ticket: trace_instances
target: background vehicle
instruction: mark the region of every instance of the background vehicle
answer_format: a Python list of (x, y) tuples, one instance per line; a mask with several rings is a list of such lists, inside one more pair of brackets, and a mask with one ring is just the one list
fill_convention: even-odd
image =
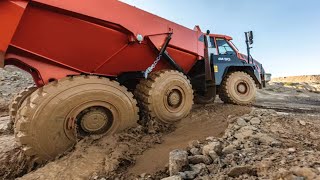
[[(108, 135), (136, 125), (139, 118), (139, 110), (150, 117), (155, 118), (165, 123), (173, 123), (188, 115), (192, 107), (195, 93), (197, 103), (208, 103), (213, 101), (218, 93), (224, 102), (244, 105), (251, 104), (254, 100), (257, 87), (263, 87), (264, 73), (262, 66), (249, 55), (240, 54), (236, 48), (231, 42), (231, 37), (201, 32), (199, 26), (192, 30), (115, 0), (100, 0), (75, 2), (71, 0), (60, 1), (50, 0), (34, 0), (30, 1), (0, 1), (0, 18), (4, 25), (0, 30), (0, 65), (14, 65), (30, 73), (35, 81), (36, 88), (31, 88), (17, 97), (11, 107), (12, 118), (15, 122), (15, 133), (18, 140), (23, 146), (27, 154), (36, 158), (39, 162), (52, 159), (74, 146), (78, 138), (90, 135)], [(248, 38), (251, 42), (253, 37), (249, 32)]]

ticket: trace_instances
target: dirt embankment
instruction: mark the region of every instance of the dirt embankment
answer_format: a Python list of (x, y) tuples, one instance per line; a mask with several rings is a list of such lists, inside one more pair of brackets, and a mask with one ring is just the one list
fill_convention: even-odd
[(316, 93), (320, 93), (320, 75), (315, 75), (313, 76), (298, 76), (286, 77), (276, 78), (272, 79), (271, 84), (274, 85), (278, 85), (290, 88), (296, 89), (300, 91), (307, 91)]
[(320, 75), (310, 75), (308, 76), (294, 76), (286, 77), (272, 78), (272, 82), (284, 82), (301, 83), (320, 83)]

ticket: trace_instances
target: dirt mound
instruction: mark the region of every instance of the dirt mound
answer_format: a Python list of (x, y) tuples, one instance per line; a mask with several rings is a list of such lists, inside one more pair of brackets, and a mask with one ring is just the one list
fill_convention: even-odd
[(320, 75), (311, 75), (309, 76), (294, 76), (286, 77), (272, 78), (272, 82), (288, 82), (299, 83), (303, 82), (308, 83), (320, 83)]
[(320, 178), (320, 165), (319, 161), (320, 155), (320, 137), (318, 133), (320, 129), (320, 123), (317, 116), (293, 116), (288, 114), (278, 113), (272, 110), (267, 110), (255, 109), (251, 113), (238, 118), (233, 118), (229, 119), (230, 124), (225, 134), (222, 138), (209, 137), (206, 141), (195, 141), (191, 142), (187, 150), (177, 150), (170, 153), (169, 168), (163, 170), (162, 172), (149, 176), (158, 179), (162, 177), (171, 175), (170, 179), (224, 179), (313, 179)]

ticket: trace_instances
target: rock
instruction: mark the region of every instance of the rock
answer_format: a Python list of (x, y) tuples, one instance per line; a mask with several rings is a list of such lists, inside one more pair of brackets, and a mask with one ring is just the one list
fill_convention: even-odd
[(271, 147), (272, 143), (276, 142), (276, 141), (275, 139), (271, 137), (266, 134), (261, 133), (257, 133), (259, 134), (254, 135), (254, 139), (256, 139), (261, 143), (265, 145), (270, 145)]
[(299, 120), (300, 125), (305, 126), (306, 126), (306, 122), (302, 120)]
[(242, 127), (248, 125), (246, 121), (244, 119), (240, 118), (239, 117), (237, 121), (237, 125), (238, 125)]
[(252, 137), (254, 132), (253, 131), (253, 130), (248, 129), (246, 130), (241, 130), (237, 132), (234, 136), (237, 140), (241, 141), (245, 141), (243, 140), (250, 138), (248, 137)]
[(4, 117), (0, 117), (0, 132), (4, 132), (8, 130), (9, 128), (10, 130), (10, 117), (8, 116)]
[(298, 167), (294, 167), (289, 170), (292, 171), (295, 175), (300, 176), (306, 178), (306, 180), (311, 180), (315, 179), (317, 175), (314, 171), (313, 169), (309, 168), (304, 168), (306, 167), (302, 168)]
[(217, 141), (217, 138), (215, 137), (207, 137), (206, 140), (212, 142)]
[(217, 153), (217, 154), (221, 154), (222, 150), (222, 146), (221, 142), (217, 141), (215, 142), (211, 142), (207, 145), (203, 146), (202, 150), (202, 154), (205, 155), (209, 155), (210, 151), (213, 151)]
[(173, 176), (171, 176), (166, 178), (160, 179), (163, 180), (183, 180), (181, 176), (177, 175)]
[(199, 148), (200, 146), (200, 142), (196, 140), (192, 141), (191, 140), (188, 144), (189, 147), (192, 148)]
[(191, 166), (192, 171), (197, 172), (195, 173), (199, 174), (204, 171), (209, 171), (206, 169), (206, 165), (202, 163), (194, 165)]
[(216, 152), (212, 150), (212, 152), (211, 150), (208, 154), (213, 161), (217, 160), (219, 157), (219, 156)]
[(249, 122), (253, 117), (249, 115), (246, 115), (242, 117), (246, 122)]
[(261, 122), (262, 121), (258, 118), (252, 118), (250, 121), (251, 124), (254, 125), (259, 125)]
[(184, 167), (188, 165), (188, 153), (186, 151), (182, 150), (173, 150), (175, 151), (171, 151), (169, 155), (169, 168), (170, 176), (178, 175), (178, 173), (182, 171)]
[(270, 146), (273, 147), (281, 147), (282, 146), (282, 142), (278, 141), (279, 140), (275, 140), (271, 142)]
[(253, 168), (250, 166), (238, 166), (231, 168), (232, 169), (228, 172), (228, 176), (233, 177), (235, 178), (240, 176), (241, 175), (246, 174), (254, 176), (257, 175), (257, 170)]
[(224, 154), (229, 154), (233, 153), (236, 149), (236, 147), (232, 144), (228, 146), (223, 149), (222, 152)]
[(289, 153), (293, 153), (296, 152), (296, 149), (294, 148), (290, 148), (287, 150)]
[(309, 132), (311, 133), (309, 134), (311, 139), (314, 140), (319, 140), (320, 138), (320, 136), (313, 132)]
[(204, 155), (197, 155), (193, 156), (189, 156), (188, 159), (189, 163), (192, 164), (196, 164), (203, 163), (208, 165), (212, 163), (212, 159), (208, 156)]
[(182, 173), (179, 173), (182, 178), (185, 179), (195, 179), (196, 176), (200, 174), (207, 174), (208, 172), (207, 168), (206, 170), (206, 165), (201, 163), (201, 164), (192, 165), (191, 167), (191, 171), (186, 171)]
[(192, 148), (190, 151), (191, 154), (194, 155), (201, 155), (201, 153), (199, 149), (197, 148)]

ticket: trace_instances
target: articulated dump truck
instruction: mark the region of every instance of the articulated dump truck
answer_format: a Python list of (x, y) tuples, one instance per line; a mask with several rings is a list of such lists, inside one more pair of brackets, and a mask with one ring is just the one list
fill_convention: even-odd
[[(175, 123), (189, 114), (194, 103), (212, 103), (217, 95), (226, 103), (245, 105), (251, 104), (255, 100), (256, 88), (262, 88), (265, 83), (265, 74), (262, 66), (249, 55), (244, 55), (239, 52), (229, 36), (201, 32), (198, 26), (192, 30), (116, 0), (60, 0), (33, 0), (25, 1), (1, 0), (0, 5), (0, 66), (13, 65), (31, 74), (36, 86), (28, 88), (17, 95), (10, 106), (10, 115), (14, 126), (16, 139), (22, 146), (26, 154), (33, 157), (38, 163), (51, 160), (74, 147), (78, 139), (92, 135), (109, 135), (137, 125), (140, 114), (165, 123)], [(252, 33), (246, 33), (248, 45), (252, 43)]]

